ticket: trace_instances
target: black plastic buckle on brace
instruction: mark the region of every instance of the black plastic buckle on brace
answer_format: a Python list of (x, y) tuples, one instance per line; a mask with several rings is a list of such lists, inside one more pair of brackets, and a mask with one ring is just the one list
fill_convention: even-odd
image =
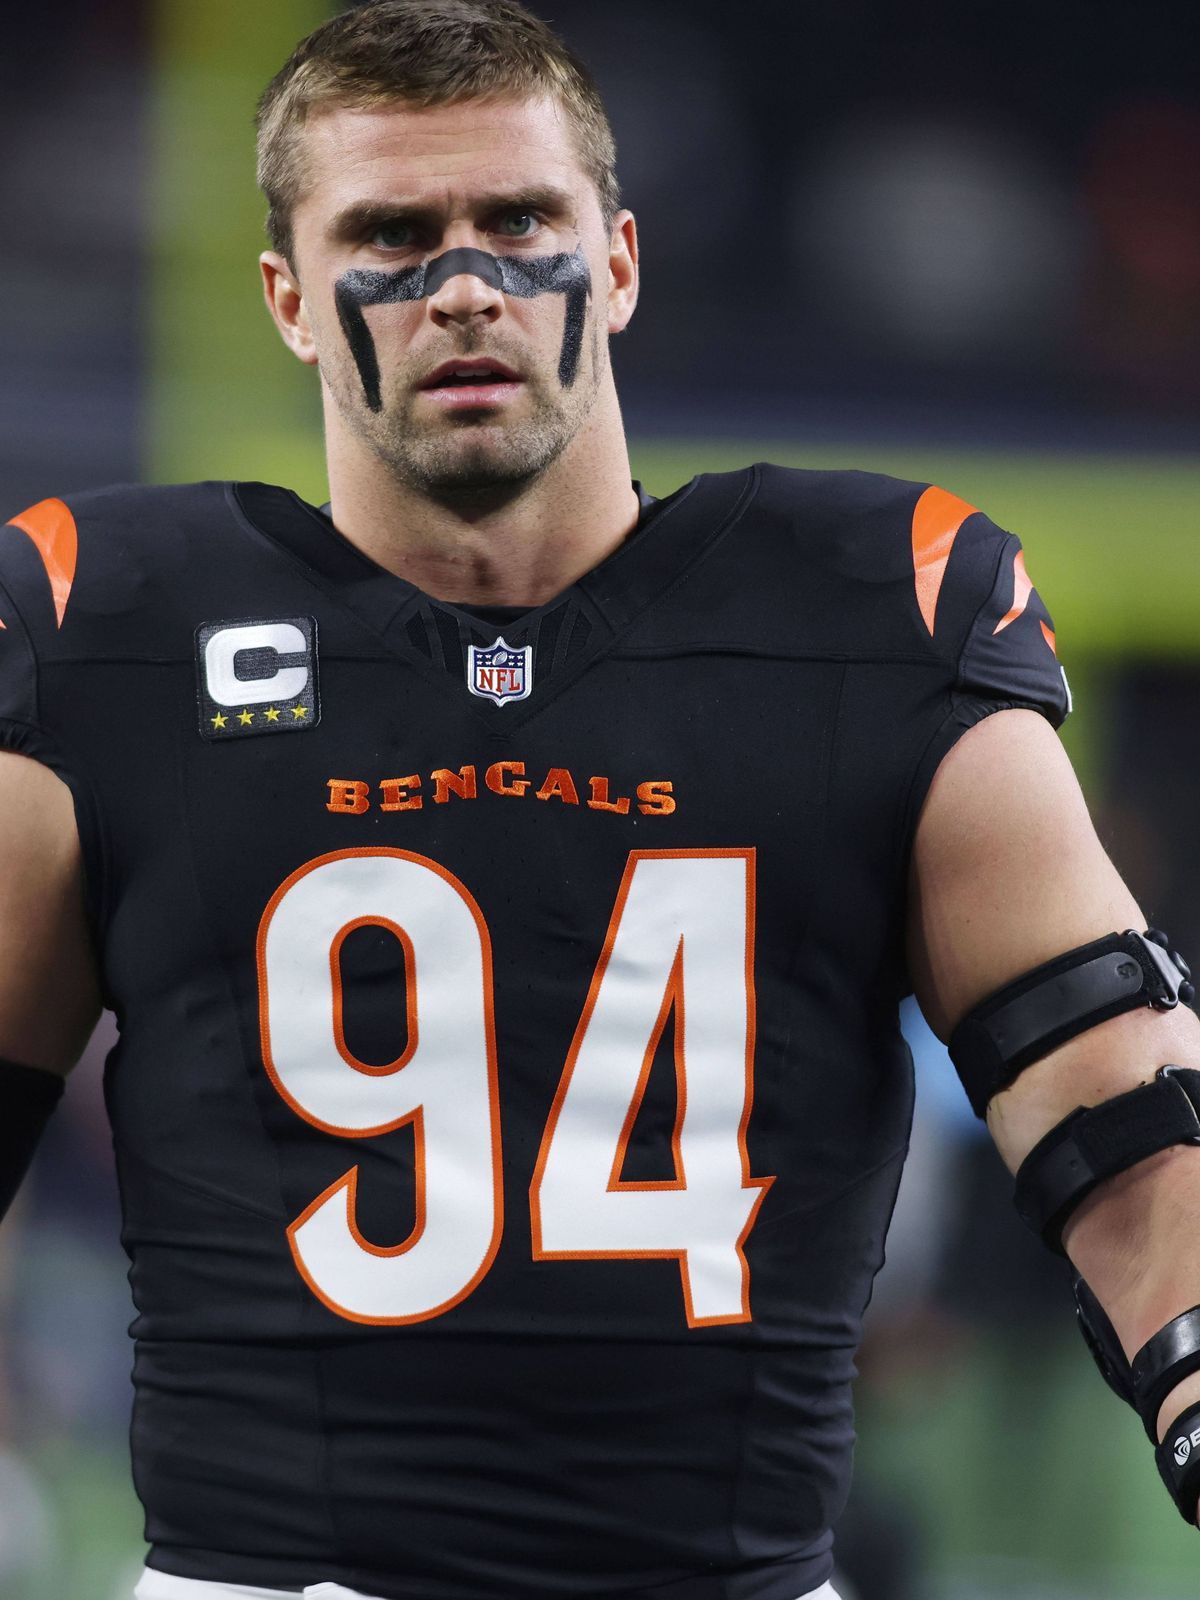
[(1195, 997), (1195, 988), (1191, 981), (1191, 969), (1177, 952), (1170, 950), (1167, 936), (1158, 929), (1147, 929), (1145, 935), (1126, 929), (1126, 936), (1135, 938), (1142, 947), (1162, 981), (1163, 989), (1158, 993), (1147, 991), (1147, 1004), (1158, 1010), (1172, 1010), (1181, 1002), (1190, 1005)]

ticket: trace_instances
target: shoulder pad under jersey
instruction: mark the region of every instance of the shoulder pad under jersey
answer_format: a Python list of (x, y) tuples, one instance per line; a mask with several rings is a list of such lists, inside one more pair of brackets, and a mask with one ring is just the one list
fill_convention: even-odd
[(1058, 726), (1070, 707), (1050, 615), (1030, 580), (1020, 542), (968, 502), (937, 486), (858, 471), (804, 471), (760, 463), (755, 491), (735, 526), (691, 574), (672, 600), (673, 627), (698, 645), (736, 647), (779, 656), (821, 656), (851, 660), (899, 660), (936, 665), (953, 691), (1036, 705)]

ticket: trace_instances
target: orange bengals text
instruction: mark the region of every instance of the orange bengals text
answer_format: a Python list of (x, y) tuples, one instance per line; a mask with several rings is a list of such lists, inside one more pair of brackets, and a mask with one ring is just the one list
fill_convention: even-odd
[(551, 767), (537, 786), (527, 775), (525, 762), (504, 759), (484, 768), (480, 779), (475, 765), (434, 769), (425, 781), (420, 773), (380, 779), (374, 784), (362, 779), (336, 778), (327, 779), (325, 809), (336, 814), (360, 815), (372, 810), (393, 812), (421, 810), (427, 802), (441, 806), (459, 801), (474, 801), (484, 795), (552, 802), (623, 816), (634, 810), (645, 816), (670, 816), (677, 808), (671, 780), (647, 780), (637, 784), (632, 795), (613, 793), (613, 785), (607, 776), (591, 776), (580, 784), (566, 767)]

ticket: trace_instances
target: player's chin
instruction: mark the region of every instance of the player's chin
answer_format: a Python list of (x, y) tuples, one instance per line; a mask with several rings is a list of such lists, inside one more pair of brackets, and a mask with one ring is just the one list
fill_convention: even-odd
[(459, 430), (453, 438), (440, 441), (441, 447), (425, 451), (419, 466), (428, 489), (442, 493), (482, 494), (519, 488), (533, 479), (559, 454), (562, 446), (558, 439), (539, 434), (515, 437), (500, 430)]

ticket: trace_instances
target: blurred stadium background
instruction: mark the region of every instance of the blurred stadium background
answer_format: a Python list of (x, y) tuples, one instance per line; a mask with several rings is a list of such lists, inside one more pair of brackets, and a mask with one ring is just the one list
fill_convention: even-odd
[[(946, 485), (1020, 533), (1055, 621), (1078, 707), (1064, 732), (1107, 845), (1148, 912), (1188, 952), (1200, 952), (1200, 756), (1195, 727), (1200, 694), (1200, 65), (1186, 30), (1195, 6), (1163, 3), (822, 0), (533, 0), (594, 68), (616, 123), (625, 193), (642, 223), (643, 306), (615, 353), (638, 472), (653, 491), (756, 458), (881, 470)], [(332, 9), (318, 0), (60, 0), (5, 11), (0, 61), (0, 510), (100, 482), (237, 476), (272, 479), (324, 500), (316, 391), (270, 330), (255, 283), (262, 208), (253, 183), (251, 105), (294, 41)], [(1073, 1331), (1064, 1276), (1015, 1221), (998, 1161), (970, 1117), (939, 1046), (910, 1015), (919, 1097), (913, 1152), (861, 1362), (859, 1475), (840, 1539), (848, 1600), (1176, 1600), (1195, 1594), (1200, 1547), (1162, 1495), (1137, 1419), (1108, 1396)], [(126, 1453), (130, 1312), (100, 1088), (106, 1018), (0, 1245), (0, 1600), (126, 1600), (142, 1548)]]

